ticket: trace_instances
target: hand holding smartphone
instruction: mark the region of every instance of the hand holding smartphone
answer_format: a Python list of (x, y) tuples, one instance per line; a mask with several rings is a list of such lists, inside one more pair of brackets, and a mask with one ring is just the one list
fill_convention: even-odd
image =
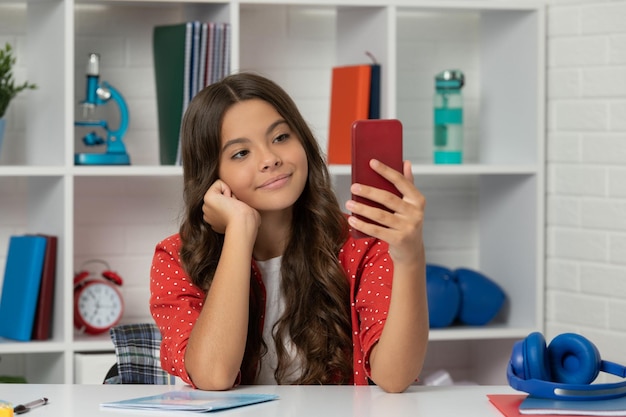
[[(402, 123), (396, 119), (369, 119), (354, 122), (352, 128), (352, 183), (358, 183), (388, 191), (401, 197), (403, 197), (393, 184), (370, 168), (369, 163), (371, 159), (376, 159), (399, 172), (403, 172), (402, 139)], [(352, 197), (354, 201), (382, 209), (389, 210), (385, 207), (365, 198), (353, 195)], [(356, 238), (368, 237), (367, 235), (353, 229), (351, 234)], [(355, 215), (361, 220), (373, 223), (370, 219)]]

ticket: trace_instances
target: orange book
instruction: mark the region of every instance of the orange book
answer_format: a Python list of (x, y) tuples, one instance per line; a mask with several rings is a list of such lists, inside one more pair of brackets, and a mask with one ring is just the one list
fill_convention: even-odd
[(331, 96), (328, 144), (328, 164), (351, 164), (351, 127), (355, 120), (368, 119), (370, 102), (371, 64), (335, 67), (332, 71)]

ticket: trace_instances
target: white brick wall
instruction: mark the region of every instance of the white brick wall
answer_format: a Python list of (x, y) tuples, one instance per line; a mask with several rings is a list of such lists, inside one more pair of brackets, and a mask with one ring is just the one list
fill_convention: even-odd
[(590, 338), (597, 346), (605, 359), (626, 363), (626, 351), (623, 347), (626, 333), (626, 198), (626, 1), (587, 0), (583, 1), (550, 1), (548, 8), (548, 69), (548, 113), (547, 152), (548, 161), (547, 206), (547, 315), (546, 330), (548, 340), (564, 331), (580, 332)]

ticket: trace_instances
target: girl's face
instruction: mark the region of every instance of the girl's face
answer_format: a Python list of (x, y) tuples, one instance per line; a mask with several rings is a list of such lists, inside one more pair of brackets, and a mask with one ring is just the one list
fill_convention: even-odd
[(261, 212), (281, 210), (291, 207), (299, 197), (303, 190), (307, 181), (308, 165), (306, 153), (299, 139), (279, 113), (268, 103), (259, 99), (250, 99), (235, 104), (227, 110), (223, 118), (219, 172), (220, 179), (230, 187), (235, 197)]

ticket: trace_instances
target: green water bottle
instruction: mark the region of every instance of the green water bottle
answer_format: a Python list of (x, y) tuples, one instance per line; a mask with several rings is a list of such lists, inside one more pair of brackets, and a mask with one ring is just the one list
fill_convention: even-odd
[(461, 90), (464, 84), (464, 74), (458, 70), (445, 70), (435, 76), (434, 117), (434, 163), (439, 164), (458, 164), (462, 163), (463, 157), (463, 102)]

